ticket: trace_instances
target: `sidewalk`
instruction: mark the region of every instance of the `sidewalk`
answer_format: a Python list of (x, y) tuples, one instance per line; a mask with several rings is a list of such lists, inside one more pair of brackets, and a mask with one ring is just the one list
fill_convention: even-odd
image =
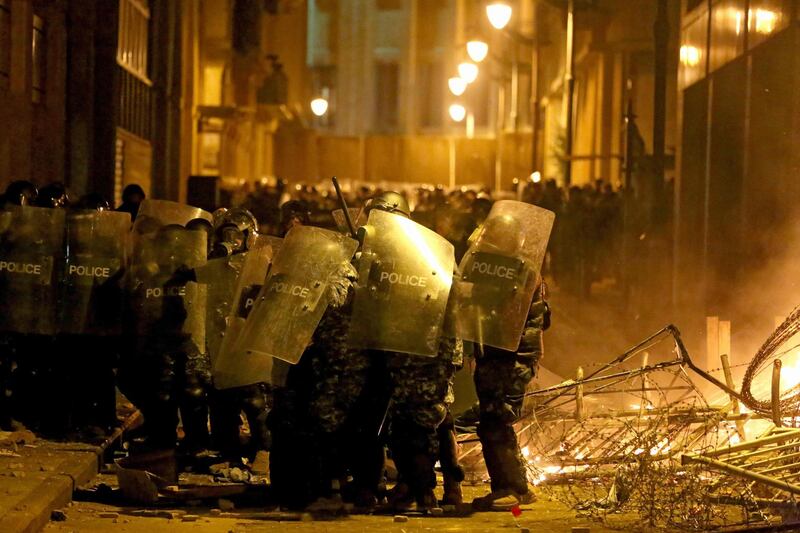
[(88, 482), (97, 474), (103, 448), (89, 445), (73, 443), (61, 443), (39, 440), (31, 444), (18, 445), (16, 450), (8, 448), (0, 450), (0, 532), (39, 532), (47, 523), (53, 510), (64, 506), (71, 501), (73, 489), (79, 485)]
[[(98, 445), (73, 442), (57, 442), (35, 439), (32, 434), (24, 440), (16, 438), (17, 433), (0, 432), (0, 533), (37, 532), (44, 528), (50, 519), (52, 511), (66, 506), (71, 500), (75, 488), (91, 481), (97, 475), (105, 452), (128, 430), (139, 422), (141, 415), (137, 410), (123, 415), (122, 425)], [(9, 439), (18, 443), (12, 444)]]

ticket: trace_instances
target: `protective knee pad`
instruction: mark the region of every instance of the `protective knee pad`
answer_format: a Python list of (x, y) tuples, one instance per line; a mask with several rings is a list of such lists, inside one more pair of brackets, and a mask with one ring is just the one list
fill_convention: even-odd
[(410, 412), (405, 415), (409, 418), (410, 422), (422, 428), (432, 430), (436, 430), (445, 419), (448, 411), (446, 405), (442, 402), (438, 402), (425, 405), (415, 405), (409, 406)]

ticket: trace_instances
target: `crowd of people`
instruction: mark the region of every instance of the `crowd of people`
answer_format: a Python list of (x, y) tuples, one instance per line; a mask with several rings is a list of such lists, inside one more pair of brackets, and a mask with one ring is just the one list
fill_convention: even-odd
[[(3, 196), (0, 218), (0, 302), (5, 319), (0, 321), (0, 425), (10, 429), (21, 423), (39, 432), (64, 437), (77, 427), (96, 427), (100, 435), (115, 423), (115, 386), (144, 414), (144, 426), (130, 448), (132, 454), (174, 449), (185, 462), (212, 451), (222, 460), (247, 466), (252, 475), (269, 475), (275, 497), (282, 506), (320, 511), (338, 510), (346, 500), (367, 511), (383, 505), (400, 512), (460, 504), (463, 475), (458, 459), (452, 405), (454, 375), (467, 356), (475, 359), (477, 430), (491, 482), (491, 493), (472, 502), (480, 510), (503, 510), (535, 500), (513, 427), (542, 353), (542, 333), (549, 325), (549, 309), (543, 299), (542, 278), (522, 248), (525, 204), (535, 204), (557, 214), (544, 271), (567, 289), (586, 295), (592, 280), (613, 273), (614, 263), (600, 264), (598, 249), (615, 247), (619, 232), (619, 194), (602, 183), (564, 191), (550, 180), (507, 195), (517, 200), (510, 213), (492, 214), (496, 200), (488, 189), (415, 187), (397, 193), (368, 186), (348, 188), (345, 195), (360, 248), (354, 257), (342, 235), (348, 229), (330, 213), (342, 207), (332, 188), (276, 183), (241, 196), (241, 205), (209, 213), (180, 204), (147, 200), (139, 186), (128, 186), (116, 211), (100, 195), (88, 194), (73, 202), (63, 184), (51, 184), (39, 190), (29, 182), (12, 182)], [(436, 249), (445, 254), (432, 264), (461, 265), (464, 275), (442, 299), (420, 272), (402, 275), (387, 270), (403, 263), (428, 265)], [(309, 297), (311, 279), (299, 279), (304, 264), (322, 278), (324, 310), (306, 331), (308, 303), (296, 310), (287, 295)], [(265, 275), (276, 256), (296, 260), (277, 264), (265, 282), (243, 285), (247, 269)], [(296, 342), (297, 358), (276, 356), (275, 340)], [(389, 491), (385, 486), (387, 452), (397, 469), (397, 484)], [(257, 341), (231, 348), (232, 322), (245, 324), (236, 334)], [(440, 503), (434, 495), (437, 462), (443, 476), (444, 496)], [(383, 248), (405, 242), (397, 257), (380, 257)], [(373, 295), (372, 307), (358, 303), (358, 287)], [(415, 304), (413, 286), (426, 288), (425, 305)], [(324, 266), (334, 252), (344, 254), (328, 273)], [(392, 274), (408, 287), (392, 293)], [(393, 222), (403, 228), (400, 241), (390, 234)], [(242, 420), (249, 426), (249, 439), (241, 441)], [(283, 246), (302, 257), (276, 255)], [(520, 318), (509, 344), (507, 327)], [(297, 228), (334, 230), (320, 235)], [(365, 226), (367, 216), (376, 218), (375, 225)], [(513, 282), (495, 279), (498, 271)], [(18, 274), (36, 273), (34, 281)], [(259, 350), (272, 354), (260, 360)]]
[[(449, 190), (441, 186), (405, 186), (403, 193), (412, 209), (412, 219), (446, 237), (455, 247), (459, 259), (466, 249), (469, 236), (486, 216), (495, 200), (508, 198), (517, 199), (549, 210), (556, 214), (555, 223), (551, 236), (545, 272), (558, 287), (583, 298), (590, 297), (592, 283), (607, 280), (618, 282), (622, 276), (623, 204), (622, 192), (603, 180), (581, 186), (561, 187), (552, 178), (543, 181), (522, 183), (518, 190), (498, 193), (482, 187), (461, 187)], [(256, 215), (263, 227), (274, 228), (280, 218), (280, 205), (290, 199), (310, 213), (310, 218), (316, 226), (329, 227), (334, 223), (329, 214), (340, 206), (333, 188), (329, 184), (288, 186), (280, 180), (276, 185), (259, 187), (243, 196), (243, 205)], [(369, 198), (380, 191), (379, 187), (364, 185), (351, 188), (344, 193), (349, 206), (362, 207)]]

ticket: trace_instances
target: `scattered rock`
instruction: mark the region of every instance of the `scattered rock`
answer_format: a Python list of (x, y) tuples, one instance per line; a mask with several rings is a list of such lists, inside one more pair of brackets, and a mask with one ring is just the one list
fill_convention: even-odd
[(119, 514), (120, 513), (114, 512), (102, 512), (97, 515), (101, 518), (113, 519), (118, 518)]
[(433, 516), (443, 516), (444, 512), (443, 508), (435, 507), (430, 509), (430, 514)]
[(218, 506), (221, 511), (230, 511), (236, 508), (233, 502), (229, 500), (225, 499), (219, 499), (218, 502)]
[(408, 522), (408, 517), (403, 515), (398, 515), (394, 516), (393, 521), (396, 523), (404, 523)]
[(217, 474), (221, 475), (224, 471), (229, 469), (229, 463), (225, 462), (223, 463), (215, 464), (210, 466), (208, 471), (212, 474), (217, 475)]
[(221, 509), (216, 508), (209, 510), (209, 514), (212, 516), (217, 516), (221, 515)]
[(11, 476), (17, 478), (21, 478), (25, 477), (25, 472), (19, 471), (13, 471), (11, 474)]
[(198, 520), (199, 516), (197, 515), (187, 514), (182, 517), (182, 521), (185, 522), (194, 522)]
[(58, 522), (65, 521), (67, 520), (67, 515), (65, 511), (64, 510), (56, 509), (51, 512), (50, 520)]
[(238, 482), (243, 483), (248, 481), (250, 477), (249, 472), (246, 471), (237, 467), (233, 467), (228, 473), (227, 478), (234, 482)]
[(456, 511), (456, 506), (454, 505), (443, 505), (442, 508), (443, 511), (448, 513), (452, 513)]

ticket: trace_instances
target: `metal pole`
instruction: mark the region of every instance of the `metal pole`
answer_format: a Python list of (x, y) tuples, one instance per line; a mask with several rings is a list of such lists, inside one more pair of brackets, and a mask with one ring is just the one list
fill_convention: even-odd
[(573, 135), (572, 127), (573, 117), (574, 83), (574, 0), (569, 0), (568, 4), (567, 25), (565, 76), (566, 97), (564, 103), (565, 107), (565, 141), (564, 156), (565, 160), (564, 179), (564, 183), (565, 187), (569, 187), (571, 183), (572, 163), (571, 159), (572, 155)]
[(778, 427), (782, 427), (782, 418), (780, 398), (780, 377), (782, 365), (782, 362), (779, 358), (773, 361), (773, 369), (771, 387), (771, 398), (773, 423)]
[[(630, 288), (629, 277), (630, 267), (629, 262), (631, 255), (630, 230), (631, 232), (632, 205), (633, 157), (633, 140), (635, 128), (632, 97), (629, 97), (625, 117), (626, 130), (625, 141), (624, 178), (623, 203), (622, 248), (622, 289), (624, 306), (628, 307)], [(630, 79), (628, 83), (630, 89)]]
[(538, 18), (539, 13), (538, 8), (538, 2), (534, 1), (533, 15), (534, 17), (533, 32), (534, 30), (531, 60), (531, 126), (532, 130), (531, 149), (531, 173), (539, 170), (538, 153), (540, 119), (539, 112), (539, 66), (540, 44), (538, 25), (539, 25)]
[(655, 68), (654, 77), (654, 111), (653, 134), (653, 158), (655, 174), (654, 178), (659, 187), (663, 186), (664, 174), (665, 133), (666, 117), (667, 54), (669, 34), (669, 24), (667, 12), (667, 0), (657, 0), (657, 12), (654, 27)]

